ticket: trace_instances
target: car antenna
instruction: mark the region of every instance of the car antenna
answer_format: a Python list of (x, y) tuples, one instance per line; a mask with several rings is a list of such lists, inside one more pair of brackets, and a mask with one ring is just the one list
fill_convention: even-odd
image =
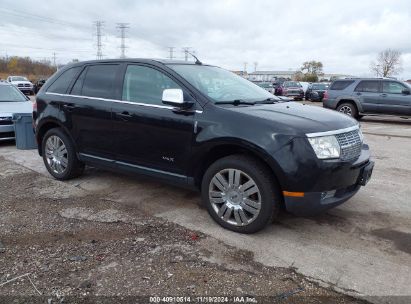
[(195, 58), (196, 62), (195, 60), (195, 64), (202, 65), (202, 63), (195, 55), (190, 52), (187, 51), (187, 53), (191, 55), (191, 56)]

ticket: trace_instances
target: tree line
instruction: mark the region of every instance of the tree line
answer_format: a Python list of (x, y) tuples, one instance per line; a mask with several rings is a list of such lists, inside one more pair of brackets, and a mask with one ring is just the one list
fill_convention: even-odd
[(10, 75), (18, 75), (29, 76), (29, 75), (41, 77), (48, 76), (52, 75), (57, 69), (52, 65), (50, 61), (46, 60), (34, 60), (29, 57), (23, 57), (13, 56), (11, 57), (0, 57), (0, 73)]

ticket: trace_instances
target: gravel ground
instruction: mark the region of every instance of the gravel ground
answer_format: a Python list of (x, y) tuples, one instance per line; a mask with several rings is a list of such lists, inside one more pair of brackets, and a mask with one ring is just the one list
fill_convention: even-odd
[[(183, 296), (179, 300), (195, 302), (208, 302), (206, 298), (196, 298), (200, 296), (228, 296), (229, 303), (235, 300), (234, 296), (247, 296), (250, 304), (254, 296), (259, 303), (362, 303), (362, 301), (339, 294), (310, 282), (290, 269), (265, 267), (253, 261), (252, 253), (232, 248), (212, 238), (161, 219), (150, 216), (143, 211), (111, 201), (104, 196), (92, 195), (78, 187), (51, 179), (0, 157), (0, 303), (151, 303), (149, 296)], [(11, 282), (7, 281), (22, 275), (23, 277)]]

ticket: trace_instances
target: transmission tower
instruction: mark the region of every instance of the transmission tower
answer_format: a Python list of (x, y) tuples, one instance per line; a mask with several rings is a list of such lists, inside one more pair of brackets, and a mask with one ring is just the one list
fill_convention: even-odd
[(244, 71), (243, 69), (245, 75), (247, 72), (247, 64), (249, 63), (245, 62), (243, 63), (244, 65)]
[(188, 61), (188, 58), (189, 52), (191, 48), (192, 47), (183, 47), (182, 50), (184, 53), (185, 62), (186, 61)]
[(103, 47), (102, 41), (104, 21), (95, 21), (94, 24), (96, 28), (96, 33), (95, 31), (96, 39), (96, 46), (97, 48), (96, 59), (102, 59), (103, 57), (102, 49)]
[(53, 60), (53, 64), (56, 69), (57, 69), (56, 59), (57, 57), (55, 52), (53, 52), (53, 58), (52, 56)]
[(174, 59), (174, 51), (175, 47), (168, 47), (169, 51), (169, 59), (172, 60)]
[(254, 71), (257, 71), (258, 63), (259, 62), (254, 62)]
[(117, 23), (117, 28), (120, 32), (120, 36), (118, 37), (121, 39), (120, 50), (121, 48), (121, 53), (120, 58), (126, 58), (125, 53), (126, 46), (125, 41), (127, 37), (126, 36), (126, 32), (130, 27), (129, 28), (129, 23)]

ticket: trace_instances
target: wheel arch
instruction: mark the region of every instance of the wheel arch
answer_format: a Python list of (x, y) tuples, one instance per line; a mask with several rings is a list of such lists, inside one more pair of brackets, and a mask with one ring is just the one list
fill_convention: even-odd
[(195, 168), (193, 174), (194, 179), (194, 183), (197, 188), (200, 188), (201, 186), (202, 179), (207, 169), (213, 163), (219, 159), (227, 156), (240, 154), (248, 156), (253, 158), (257, 160), (269, 169), (280, 188), (282, 189), (282, 184), (278, 177), (281, 176), (279, 167), (275, 160), (262, 149), (258, 147), (253, 144), (246, 142), (242, 141), (240, 142), (232, 142), (218, 143), (213, 145), (209, 148), (207, 150), (203, 157), (200, 157), (198, 162), (200, 165)]
[(37, 146), (39, 155), (42, 156), (42, 143), (44, 136), (50, 129), (57, 128), (61, 128), (69, 137), (72, 141), (76, 148), (76, 144), (67, 128), (60, 122), (57, 120), (51, 119), (41, 123), (37, 128), (36, 133)]
[(336, 106), (336, 110), (341, 104), (345, 103), (349, 103), (353, 104), (356, 108), (358, 112), (358, 113), (362, 112), (362, 107), (359, 101), (354, 98), (350, 97), (343, 97), (339, 99)]

